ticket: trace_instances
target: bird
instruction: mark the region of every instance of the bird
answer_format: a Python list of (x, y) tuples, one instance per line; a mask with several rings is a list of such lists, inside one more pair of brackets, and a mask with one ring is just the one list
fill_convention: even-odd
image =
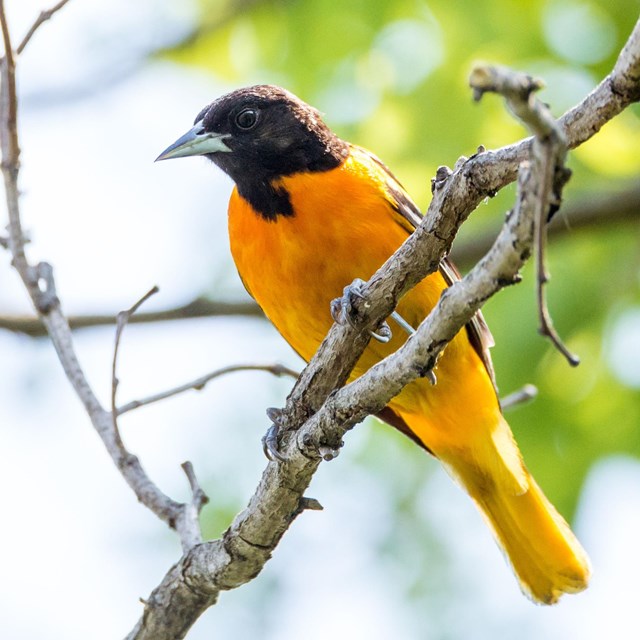
[[(194, 156), (206, 156), (235, 182), (227, 210), (231, 253), (243, 285), (291, 347), (306, 361), (310, 360), (333, 324), (331, 304), (353, 280), (367, 279), (391, 256), (421, 222), (422, 213), (390, 170), (370, 151), (341, 139), (326, 125), (320, 112), (283, 88), (272, 85), (258, 85), (236, 89), (205, 106), (196, 117), (192, 128), (161, 153), (157, 160)], [(420, 378), (407, 385), (379, 415), (437, 458), (476, 504), (512, 568), (524, 594), (537, 604), (553, 604), (565, 593), (578, 593), (587, 587), (591, 569), (587, 554), (561, 515), (549, 501), (527, 469), (510, 428), (501, 411), (489, 351), (493, 341), (480, 313), (448, 343), (434, 370), (438, 381)], [(446, 256), (439, 268), (402, 297), (393, 316), (388, 319), (391, 337), (387, 342), (371, 339), (349, 378), (356, 379), (403, 344), (409, 331), (416, 328), (435, 306), (444, 290), (460, 277)]]

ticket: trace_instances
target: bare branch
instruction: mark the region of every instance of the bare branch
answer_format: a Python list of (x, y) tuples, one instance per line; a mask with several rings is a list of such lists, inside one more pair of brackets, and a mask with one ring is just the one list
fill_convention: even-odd
[(502, 67), (479, 65), (474, 68), (471, 74), (470, 83), (476, 100), (480, 100), (483, 94), (488, 91), (498, 93), (504, 96), (512, 112), (534, 133), (535, 137), (532, 147), (532, 155), (542, 177), (540, 197), (536, 200), (535, 237), (537, 285), (537, 299), (541, 334), (547, 336), (572, 366), (577, 366), (580, 362), (578, 357), (569, 351), (554, 328), (548, 308), (545, 291), (545, 286), (549, 279), (545, 264), (546, 230), (547, 221), (560, 206), (562, 189), (571, 175), (564, 167), (567, 150), (566, 140), (563, 131), (546, 106), (534, 97), (534, 93), (543, 86), (542, 82), (524, 74), (519, 74)]
[(279, 377), (285, 375), (289, 376), (296, 379), (300, 373), (278, 363), (265, 365), (250, 364), (232, 365), (211, 372), (192, 381), (168, 390), (154, 394), (143, 399), (131, 401), (120, 407), (116, 411), (118, 416), (143, 406), (148, 405), (185, 392), (194, 389), (200, 391), (211, 381), (221, 376), (236, 372), (245, 371), (262, 371), (267, 372)]
[[(185, 553), (202, 541), (199, 517), (200, 510), (208, 500), (198, 484), (191, 464), (186, 462), (182, 465), (190, 484), (192, 492), (192, 499), (189, 503), (181, 504), (174, 501), (161, 492), (149, 479), (139, 467), (135, 475), (131, 475), (129, 467), (139, 466), (131, 463), (132, 455), (127, 451), (121, 438), (117, 419), (119, 414), (116, 403), (117, 389), (119, 382), (117, 375), (117, 363), (120, 344), (123, 332), (129, 320), (148, 299), (158, 292), (158, 287), (154, 286), (127, 310), (121, 311), (118, 315), (112, 366), (111, 410), (113, 441), (118, 450), (119, 457), (130, 461), (130, 465), (120, 470), (140, 501), (159, 517), (167, 522), (178, 534)], [(145, 490), (140, 492), (143, 481)]]
[(19, 172), (19, 151), (17, 128), (17, 96), (15, 82), (15, 63), (3, 0), (0, 0), (0, 21), (6, 53), (2, 61), (2, 84), (0, 94), (0, 147), (2, 151), (2, 170), (9, 216), (8, 241), (14, 267), (25, 285), (40, 320), (46, 328), (66, 375), (88, 414), (92, 423), (113, 461), (139, 500), (154, 512), (159, 518), (179, 532), (185, 553), (189, 549), (195, 536), (192, 530), (191, 506), (178, 503), (167, 496), (150, 480), (136, 457), (127, 451), (114, 424), (112, 413), (103, 408), (89, 384), (76, 354), (70, 329), (56, 293), (52, 267), (46, 263), (30, 264), (25, 253), (25, 240), (20, 217), (18, 180)]
[(503, 412), (509, 410), (533, 400), (538, 394), (538, 390), (533, 384), (526, 384), (521, 388), (510, 394), (500, 399), (500, 405)]
[[(210, 317), (239, 316), (246, 316), (264, 319), (264, 314), (255, 302), (251, 301), (234, 303), (210, 300), (205, 298), (198, 298), (186, 304), (173, 308), (156, 311), (137, 313), (128, 320), (130, 324), (159, 322)], [(24, 334), (33, 337), (43, 337), (47, 335), (46, 330), (39, 318), (35, 316), (0, 316), (0, 328)], [(97, 315), (70, 316), (68, 320), (72, 329), (86, 328), (116, 324), (116, 317), (110, 314)]]
[[(450, 248), (455, 232), (482, 200), (493, 195), (516, 178), (518, 165), (529, 157), (532, 139), (528, 139), (493, 152), (481, 152), (458, 164), (453, 172), (434, 183), (434, 195), (423, 222), (402, 246), (376, 273), (362, 289), (365, 298), (357, 309), (362, 322), (359, 328), (334, 325), (314, 357), (302, 374), (287, 401), (286, 423), (293, 427), (319, 408), (332, 390), (342, 385), (366, 346), (368, 332), (375, 329), (392, 312), (399, 297), (437, 268), (441, 258)], [(582, 102), (560, 119), (569, 147), (573, 148), (591, 137), (607, 122), (640, 97), (637, 81), (640, 51), (640, 20), (636, 25), (612, 72)], [(431, 259), (423, 259), (416, 247), (427, 248)]]
[(200, 527), (199, 516), (202, 509), (209, 501), (208, 497), (202, 489), (197, 479), (191, 461), (186, 461), (181, 465), (187, 477), (191, 489), (192, 499), (189, 504), (185, 505), (181, 514), (184, 521), (177, 529), (181, 532), (181, 538), (184, 552), (188, 551), (203, 541)]
[[(569, 233), (573, 234), (583, 230), (600, 229), (604, 226), (622, 223), (636, 223), (640, 216), (640, 186), (632, 183), (628, 188), (618, 192), (600, 191), (579, 199), (564, 203), (559, 213), (555, 215), (547, 226), (549, 237), (559, 238)], [(451, 256), (458, 266), (472, 265), (486, 253), (495, 238), (496, 232), (490, 231), (465, 238), (461, 243), (459, 239), (453, 246)], [(0, 327), (2, 327), (2, 318), (0, 318)]]
[(199, 511), (205, 504), (209, 503), (209, 499), (200, 486), (195, 475), (192, 463), (189, 461), (185, 461), (181, 466), (185, 472), (191, 488), (193, 499), (193, 503)]
[[(143, 617), (128, 638), (138, 640), (165, 638), (180, 638), (201, 612), (215, 601), (220, 590), (235, 588), (256, 576), (303, 505), (303, 495), (321, 459), (318, 453), (320, 446), (340, 442), (346, 431), (369, 414), (380, 409), (409, 382), (431, 368), (439, 352), (470, 318), (488, 296), (512, 279), (530, 252), (533, 235), (534, 198), (531, 193), (529, 168), (522, 172), (518, 204), (489, 254), (469, 275), (449, 289), (432, 312), (403, 347), (353, 382), (334, 393), (298, 431), (288, 432), (282, 445), (284, 463), (269, 462), (255, 493), (246, 509), (236, 517), (223, 539), (204, 543), (191, 550), (165, 577), (146, 603)], [(184, 598), (190, 593), (189, 604), (185, 606)]]
[(41, 11), (38, 17), (31, 26), (16, 50), (16, 52), (19, 56), (23, 51), (39, 27), (67, 4), (70, 0), (61, 0), (57, 4), (50, 9)]
[(122, 311), (117, 314), (117, 324), (112, 362), (111, 408), (114, 432), (119, 433), (117, 419), (119, 414), (116, 401), (117, 389), (119, 382), (117, 375), (117, 363), (121, 338), (125, 327), (129, 320), (143, 303), (158, 292), (159, 288), (155, 286), (146, 293), (133, 305), (129, 309)]

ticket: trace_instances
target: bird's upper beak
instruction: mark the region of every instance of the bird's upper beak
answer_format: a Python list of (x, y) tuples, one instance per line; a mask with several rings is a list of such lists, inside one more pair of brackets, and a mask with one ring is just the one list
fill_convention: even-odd
[(202, 121), (198, 121), (187, 133), (182, 136), (161, 153), (156, 159), (156, 161), (175, 158), (207, 154), (221, 152), (229, 152), (232, 150), (223, 142), (230, 135), (211, 132), (205, 132)]

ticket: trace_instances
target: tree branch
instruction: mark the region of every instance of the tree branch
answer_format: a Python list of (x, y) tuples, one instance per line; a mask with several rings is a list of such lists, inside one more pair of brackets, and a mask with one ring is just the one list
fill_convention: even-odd
[[(198, 298), (186, 304), (169, 309), (135, 314), (129, 322), (133, 324), (213, 317), (244, 316), (259, 318), (265, 318), (262, 310), (252, 301), (234, 303), (210, 300), (205, 298)], [(0, 316), (0, 329), (4, 329), (33, 337), (44, 337), (48, 335), (44, 326), (38, 316)], [(88, 328), (116, 324), (116, 315), (101, 315), (89, 315), (71, 316), (67, 319), (72, 329)]]
[[(547, 336), (572, 366), (577, 366), (580, 360), (567, 349), (554, 328), (548, 309), (545, 291), (545, 286), (549, 279), (545, 261), (545, 253), (547, 234), (547, 222), (559, 208), (561, 200), (561, 191), (571, 174), (564, 166), (567, 150), (566, 141), (563, 131), (545, 106), (533, 98), (534, 92), (542, 87), (543, 83), (529, 76), (515, 74), (508, 69), (483, 65), (475, 67), (471, 74), (470, 84), (474, 92), (474, 97), (478, 102), (486, 91), (491, 91), (503, 94), (510, 109), (535, 135), (532, 151), (533, 158), (542, 177), (541, 194), (537, 201), (535, 221), (535, 241), (537, 288), (537, 297), (541, 334)], [(544, 140), (545, 144), (539, 144), (537, 140)]]
[[(489, 295), (514, 277), (530, 250), (533, 233), (533, 199), (528, 188), (530, 171), (523, 171), (519, 204), (489, 255), (462, 281), (450, 288), (433, 311), (401, 349), (337, 392), (296, 432), (290, 432), (282, 446), (285, 463), (268, 463), (256, 492), (243, 512), (238, 515), (222, 539), (198, 545), (171, 569), (146, 603), (143, 617), (129, 636), (129, 640), (149, 640), (153, 638), (180, 638), (200, 614), (217, 599), (218, 591), (238, 587), (257, 575), (300, 510), (300, 501), (321, 459), (317, 451), (328, 444), (338, 448), (346, 431), (372, 412), (380, 410), (409, 382), (432, 368), (439, 353)], [(171, 625), (171, 620), (179, 620), (181, 626)]]
[(197, 502), (195, 496), (190, 504), (181, 504), (166, 496), (148, 477), (137, 458), (127, 451), (121, 439), (111, 412), (102, 407), (87, 380), (76, 354), (70, 329), (57, 296), (52, 267), (44, 262), (34, 265), (30, 264), (25, 253), (25, 240), (20, 217), (18, 180), (20, 151), (18, 142), (17, 123), (17, 98), (15, 78), (15, 62), (3, 0), (0, 0), (0, 21), (5, 51), (1, 66), (0, 117), (0, 147), (2, 151), (2, 168), (9, 218), (8, 233), (8, 244), (12, 257), (12, 263), (24, 284), (36, 311), (52, 342), (65, 373), (114, 463), (139, 500), (171, 527), (182, 533), (181, 539), (185, 553), (200, 540), (194, 540), (191, 526), (193, 506)]
[[(292, 428), (318, 409), (332, 390), (342, 385), (366, 346), (368, 332), (378, 326), (392, 312), (399, 297), (436, 269), (442, 256), (449, 251), (456, 230), (484, 198), (492, 196), (516, 178), (518, 165), (530, 156), (531, 138), (495, 151), (485, 151), (458, 162), (452, 175), (444, 173), (434, 181), (434, 195), (422, 224), (402, 246), (376, 273), (362, 289), (364, 296), (357, 308), (361, 318), (358, 328), (334, 325), (314, 357), (302, 374), (288, 399), (283, 427)], [(561, 118), (560, 123), (569, 147), (573, 148), (590, 138), (607, 122), (640, 96), (637, 79), (640, 72), (640, 22), (638, 20), (613, 70), (584, 100)]]
[(200, 377), (190, 382), (183, 384), (171, 389), (137, 400), (131, 401), (120, 407), (116, 410), (117, 415), (121, 415), (132, 410), (157, 402), (193, 389), (198, 391), (204, 388), (211, 381), (226, 374), (243, 371), (264, 371), (276, 376), (286, 375), (296, 379), (300, 373), (280, 364), (263, 365), (251, 364), (233, 365), (222, 368)]
[(38, 17), (31, 26), (16, 50), (16, 54), (19, 55), (23, 52), (25, 48), (35, 33), (43, 23), (51, 19), (53, 15), (64, 7), (70, 0), (61, 0), (57, 4), (50, 9), (41, 11)]

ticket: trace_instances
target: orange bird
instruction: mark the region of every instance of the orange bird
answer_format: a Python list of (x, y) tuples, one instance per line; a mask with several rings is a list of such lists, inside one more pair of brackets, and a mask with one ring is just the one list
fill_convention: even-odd
[[(232, 255), (245, 287), (294, 350), (307, 361), (311, 359), (332, 324), (331, 303), (356, 278), (368, 279), (413, 231), (422, 214), (390, 171), (372, 153), (340, 139), (324, 124), (319, 112), (280, 87), (262, 85), (237, 90), (214, 101), (197, 115), (193, 128), (163, 152), (158, 159), (204, 155), (231, 177), (236, 185), (230, 198), (228, 222)], [(488, 352), (491, 338), (480, 314), (448, 344), (437, 364), (435, 386), (423, 378), (410, 383), (384, 410), (380, 416), (436, 456), (475, 502), (509, 560), (525, 594), (538, 603), (554, 604), (563, 593), (579, 592), (587, 587), (590, 569), (587, 556), (564, 520), (550, 503), (525, 467), (510, 428), (501, 413)], [(444, 290), (458, 277), (450, 262), (444, 259), (438, 272), (428, 276), (400, 300), (396, 312), (414, 329), (429, 314)], [(386, 343), (371, 341), (351, 375), (352, 380), (401, 346), (408, 333), (391, 317), (392, 339)]]

